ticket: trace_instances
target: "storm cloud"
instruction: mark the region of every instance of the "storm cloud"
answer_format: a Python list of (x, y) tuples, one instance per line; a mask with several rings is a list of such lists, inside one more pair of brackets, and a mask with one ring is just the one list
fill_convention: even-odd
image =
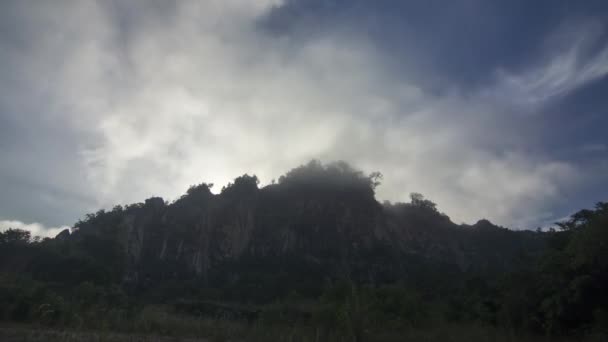
[(193, 184), (212, 181), (217, 189), (242, 173), (255, 173), (264, 184), (312, 158), (346, 161), (366, 171), (381, 171), (385, 176), (377, 195), (380, 200), (405, 201), (410, 192), (422, 192), (455, 221), (471, 223), (482, 217), (515, 228), (535, 228), (608, 197), (608, 101), (602, 91), (608, 91), (608, 26), (606, 6), (594, 1), (581, 8), (548, 2), (457, 1), (453, 2), (351, 1), (208, 0), (204, 1), (3, 1), (0, 24), (0, 220), (26, 227), (22, 222), (38, 222), (37, 231), (72, 224), (86, 213), (118, 204), (137, 202), (156, 194), (174, 200)]

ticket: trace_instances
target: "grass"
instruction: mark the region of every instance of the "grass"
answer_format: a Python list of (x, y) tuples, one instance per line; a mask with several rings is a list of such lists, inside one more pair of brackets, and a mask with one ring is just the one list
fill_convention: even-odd
[(211, 342), (207, 339), (193, 338), (184, 338), (154, 335), (115, 333), (100, 331), (80, 331), (43, 329), (38, 327), (26, 326), (12, 326), (10, 327), (0, 327), (0, 340), (4, 342), (86, 342), (172, 342), (177, 341), (200, 342)]
[[(404, 331), (365, 331), (358, 339), (338, 331), (324, 330), (317, 327), (298, 325), (265, 325), (258, 323), (248, 324), (244, 322), (204, 319), (182, 320), (172, 317), (146, 313), (147, 325), (136, 325), (142, 323), (132, 322), (141, 332), (121, 332), (101, 330), (58, 330), (32, 325), (13, 325), (0, 326), (0, 341), (7, 342), (90, 342), (103, 342), (107, 341), (126, 342), (172, 342), (176, 341), (195, 342), (215, 342), (226, 341), (245, 342), (250, 341), (254, 342), (269, 341), (302, 342), (336, 341), (340, 342), (355, 341), (386, 342), (409, 341), (432, 342), (474, 342), (478, 341), (509, 342), (572, 342), (576, 341), (593, 342), (606, 341), (600, 337), (589, 337), (585, 339), (567, 338), (558, 339), (546, 337), (510, 334), (493, 328), (477, 326), (453, 325), (440, 326), (435, 329), (412, 329)], [(162, 328), (154, 325), (163, 324)]]
[(302, 315), (306, 308), (295, 309), (289, 305), (276, 304), (264, 308), (263, 313), (257, 319), (227, 318), (224, 314), (210, 315), (187, 314), (172, 310), (172, 306), (148, 305), (131, 314), (118, 310), (89, 311), (83, 314), (74, 313), (69, 321), (55, 324), (16, 324), (0, 325), (0, 341), (11, 342), (23, 341), (78, 342), (92, 341), (145, 342), (195, 341), (208, 342), (264, 342), (268, 341), (307, 342), (335, 341), (342, 342), (393, 342), (410, 341), (433, 342), (572, 342), (576, 341), (593, 342), (608, 341), (600, 336), (589, 336), (584, 339), (578, 338), (553, 338), (523, 334), (518, 334), (490, 326), (471, 323), (450, 323), (440, 320), (432, 320), (426, 324), (416, 325), (408, 321), (390, 321), (377, 317), (375, 319), (357, 305), (319, 311), (325, 314), (312, 314), (308, 317)]

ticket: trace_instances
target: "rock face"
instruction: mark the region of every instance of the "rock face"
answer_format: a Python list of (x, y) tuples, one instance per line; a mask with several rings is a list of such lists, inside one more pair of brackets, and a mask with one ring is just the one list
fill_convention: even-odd
[(293, 197), (291, 192), (272, 187), (258, 189), (255, 184), (237, 183), (219, 195), (214, 195), (204, 186), (193, 188), (189, 194), (170, 205), (152, 198), (139, 207), (127, 209), (120, 226), (126, 253), (126, 281), (137, 282), (146, 277), (157, 278), (193, 276), (208, 280), (217, 275), (217, 271), (244, 259), (294, 258), (317, 264), (323, 261), (331, 261), (333, 267), (343, 267), (344, 260), (370, 250), (383, 243), (381, 225), (382, 207), (374, 201), (357, 205), (349, 205), (350, 198), (306, 198)]
[(70, 234), (70, 230), (66, 228), (66, 229), (63, 230), (55, 236), (55, 239), (60, 240), (66, 240), (69, 238)]
[(142, 284), (171, 279), (197, 279), (211, 285), (226, 286), (237, 283), (269, 287), (281, 282), (286, 288), (320, 283), (329, 278), (346, 278), (357, 281), (374, 283), (396, 281), (418, 270), (426, 263), (444, 264), (459, 270), (503, 266), (508, 267), (510, 261), (521, 253), (538, 250), (540, 245), (531, 232), (515, 232), (497, 227), (486, 221), (472, 227), (456, 225), (432, 206), (413, 203), (383, 205), (376, 201), (371, 179), (348, 169), (335, 170), (321, 166), (321, 170), (295, 170), (275, 184), (258, 189), (256, 177), (243, 175), (216, 195), (212, 194), (207, 183), (192, 187), (184, 196), (169, 205), (160, 198), (151, 198), (142, 203), (95, 214), (77, 225), (77, 230), (70, 238), (89, 235), (112, 236), (123, 250), (124, 262), (123, 281), (129, 284)]

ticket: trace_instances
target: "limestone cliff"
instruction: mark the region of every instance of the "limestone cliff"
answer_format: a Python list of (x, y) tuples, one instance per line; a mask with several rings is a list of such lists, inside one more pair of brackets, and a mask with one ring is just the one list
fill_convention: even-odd
[(519, 254), (539, 249), (539, 245), (529, 234), (509, 231), (486, 222), (471, 227), (456, 225), (432, 206), (421, 203), (381, 204), (375, 199), (373, 184), (368, 177), (349, 169), (314, 168), (295, 169), (278, 183), (259, 188), (255, 177), (246, 175), (238, 178), (218, 194), (213, 194), (207, 184), (192, 187), (187, 194), (170, 204), (159, 198), (151, 198), (142, 203), (95, 214), (78, 223), (78, 232), (70, 237), (75, 240), (80, 235), (114, 236), (124, 252), (123, 280), (127, 283), (144, 284), (167, 279), (199, 279), (210, 284), (254, 283), (281, 277), (296, 282), (321, 282), (329, 278), (345, 278), (367, 282), (395, 281), (418, 271), (426, 263), (442, 264), (460, 270), (487, 268), (505, 265)]

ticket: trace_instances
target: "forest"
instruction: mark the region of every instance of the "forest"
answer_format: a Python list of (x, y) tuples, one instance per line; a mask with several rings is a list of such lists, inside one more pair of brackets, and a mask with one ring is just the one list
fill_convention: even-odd
[[(164, 337), (235, 341), (606, 341), (608, 334), (608, 205), (605, 201), (579, 211), (548, 229), (514, 231), (482, 219), (472, 225), (456, 224), (430, 200), (415, 192), (405, 203), (378, 202), (374, 193), (383, 176), (379, 173), (365, 174), (343, 162), (323, 164), (315, 160), (293, 169), (269, 185), (260, 187), (256, 176), (242, 175), (214, 195), (208, 182), (193, 186), (183, 196), (170, 203), (159, 197), (90, 214), (53, 238), (39, 238), (24, 230), (10, 229), (0, 233), (0, 327), (38, 331), (157, 336), (159, 341)], [(47, 340), (66, 338), (58, 333)]]

